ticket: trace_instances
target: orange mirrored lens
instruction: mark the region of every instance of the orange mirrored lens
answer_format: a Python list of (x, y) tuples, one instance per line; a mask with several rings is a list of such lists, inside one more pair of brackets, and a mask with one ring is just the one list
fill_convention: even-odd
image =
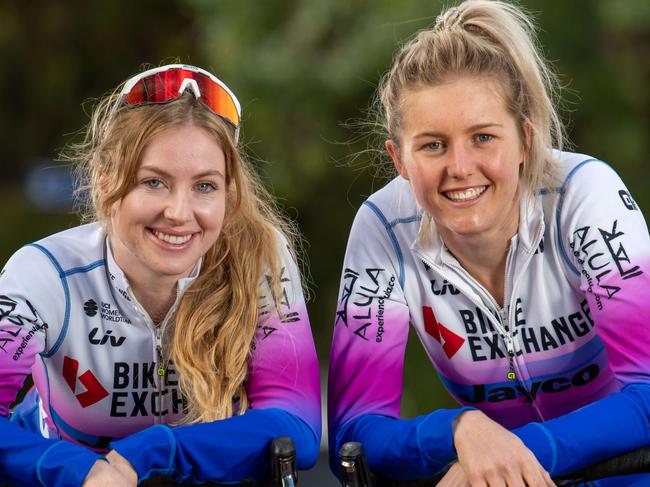
[(165, 103), (180, 97), (179, 91), (185, 79), (194, 79), (198, 86), (201, 97), (198, 99), (215, 113), (232, 123), (235, 127), (239, 127), (239, 114), (234, 101), (228, 92), (220, 85), (207, 75), (188, 70), (175, 68), (153, 74), (138, 81), (128, 93), (124, 95), (124, 101), (130, 105), (136, 105), (152, 103)]

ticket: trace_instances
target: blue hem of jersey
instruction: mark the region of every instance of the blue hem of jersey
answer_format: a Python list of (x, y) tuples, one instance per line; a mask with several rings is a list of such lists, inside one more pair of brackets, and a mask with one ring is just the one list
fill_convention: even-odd
[(563, 207), (564, 197), (566, 193), (566, 188), (570, 180), (578, 170), (588, 163), (591, 162), (599, 162), (608, 165), (599, 159), (592, 158), (583, 161), (576, 165), (567, 175), (559, 191), (560, 196), (556, 212), (556, 224), (560, 254), (572, 272), (577, 275), (580, 275), (580, 273), (573, 264), (569, 258), (564, 246), (561, 230), (560, 221), (561, 212)]
[(414, 216), (394, 219), (391, 223), (390, 221), (390, 226), (391, 228), (397, 225), (397, 224), (406, 223), (410, 223), (414, 222), (419, 221), (420, 217), (417, 215), (412, 215)]
[(69, 276), (78, 273), (85, 273), (98, 267), (104, 266), (106, 263), (106, 259), (102, 259), (82, 267), (72, 268), (65, 272), (65, 276)]
[[(75, 428), (63, 420), (57, 412), (50, 405), (49, 410), (52, 419), (56, 426), (72, 438), (91, 447), (98, 448), (98, 443), (101, 437), (89, 434), (86, 433)], [(120, 438), (109, 437), (109, 441), (115, 440), (119, 440)]]
[[(369, 207), (377, 216), (384, 226), (395, 250), (399, 266), (399, 282), (401, 287), (404, 288), (404, 265), (402, 252), (391, 225), (382, 212), (375, 204), (367, 200), (362, 203)], [(414, 221), (409, 219), (405, 219), (401, 221)]]

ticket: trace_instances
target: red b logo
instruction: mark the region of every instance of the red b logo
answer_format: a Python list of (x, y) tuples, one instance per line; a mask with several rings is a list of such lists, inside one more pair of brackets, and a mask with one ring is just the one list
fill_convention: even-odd
[[(109, 394), (90, 370), (87, 370), (77, 378), (86, 389), (86, 391), (75, 395), (75, 396), (83, 409), (98, 402), (109, 395)], [(67, 356), (64, 356), (63, 371), (63, 376), (66, 382), (74, 394), (76, 389), (77, 375), (79, 365), (78, 361)]]

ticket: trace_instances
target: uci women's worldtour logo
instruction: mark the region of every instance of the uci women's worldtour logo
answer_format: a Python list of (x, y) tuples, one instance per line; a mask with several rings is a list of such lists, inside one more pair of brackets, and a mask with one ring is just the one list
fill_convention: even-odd
[(118, 323), (131, 324), (131, 321), (123, 315), (117, 307), (103, 301), (99, 304), (93, 299), (89, 299), (84, 303), (83, 308), (85, 315), (91, 318), (94, 317), (99, 313), (102, 320), (106, 322)]
[(86, 315), (90, 317), (94, 317), (97, 314), (98, 308), (97, 304), (92, 298), (84, 303), (84, 311)]

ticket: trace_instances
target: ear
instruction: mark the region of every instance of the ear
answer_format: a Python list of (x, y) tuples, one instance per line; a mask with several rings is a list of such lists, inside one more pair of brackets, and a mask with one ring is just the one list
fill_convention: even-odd
[[(97, 181), (97, 187), (99, 194), (101, 202), (105, 201), (106, 196), (108, 192), (108, 186), (109, 182), (106, 176), (103, 168), (99, 168), (98, 172)], [(106, 209), (108, 213), (106, 216), (110, 219), (113, 215), (116, 207), (119, 203), (119, 202), (114, 203), (110, 208)]]
[(385, 147), (393, 162), (397, 171), (404, 179), (408, 180), (409, 178), (408, 173), (406, 167), (401, 158), (397, 144), (391, 139), (385, 140)]

